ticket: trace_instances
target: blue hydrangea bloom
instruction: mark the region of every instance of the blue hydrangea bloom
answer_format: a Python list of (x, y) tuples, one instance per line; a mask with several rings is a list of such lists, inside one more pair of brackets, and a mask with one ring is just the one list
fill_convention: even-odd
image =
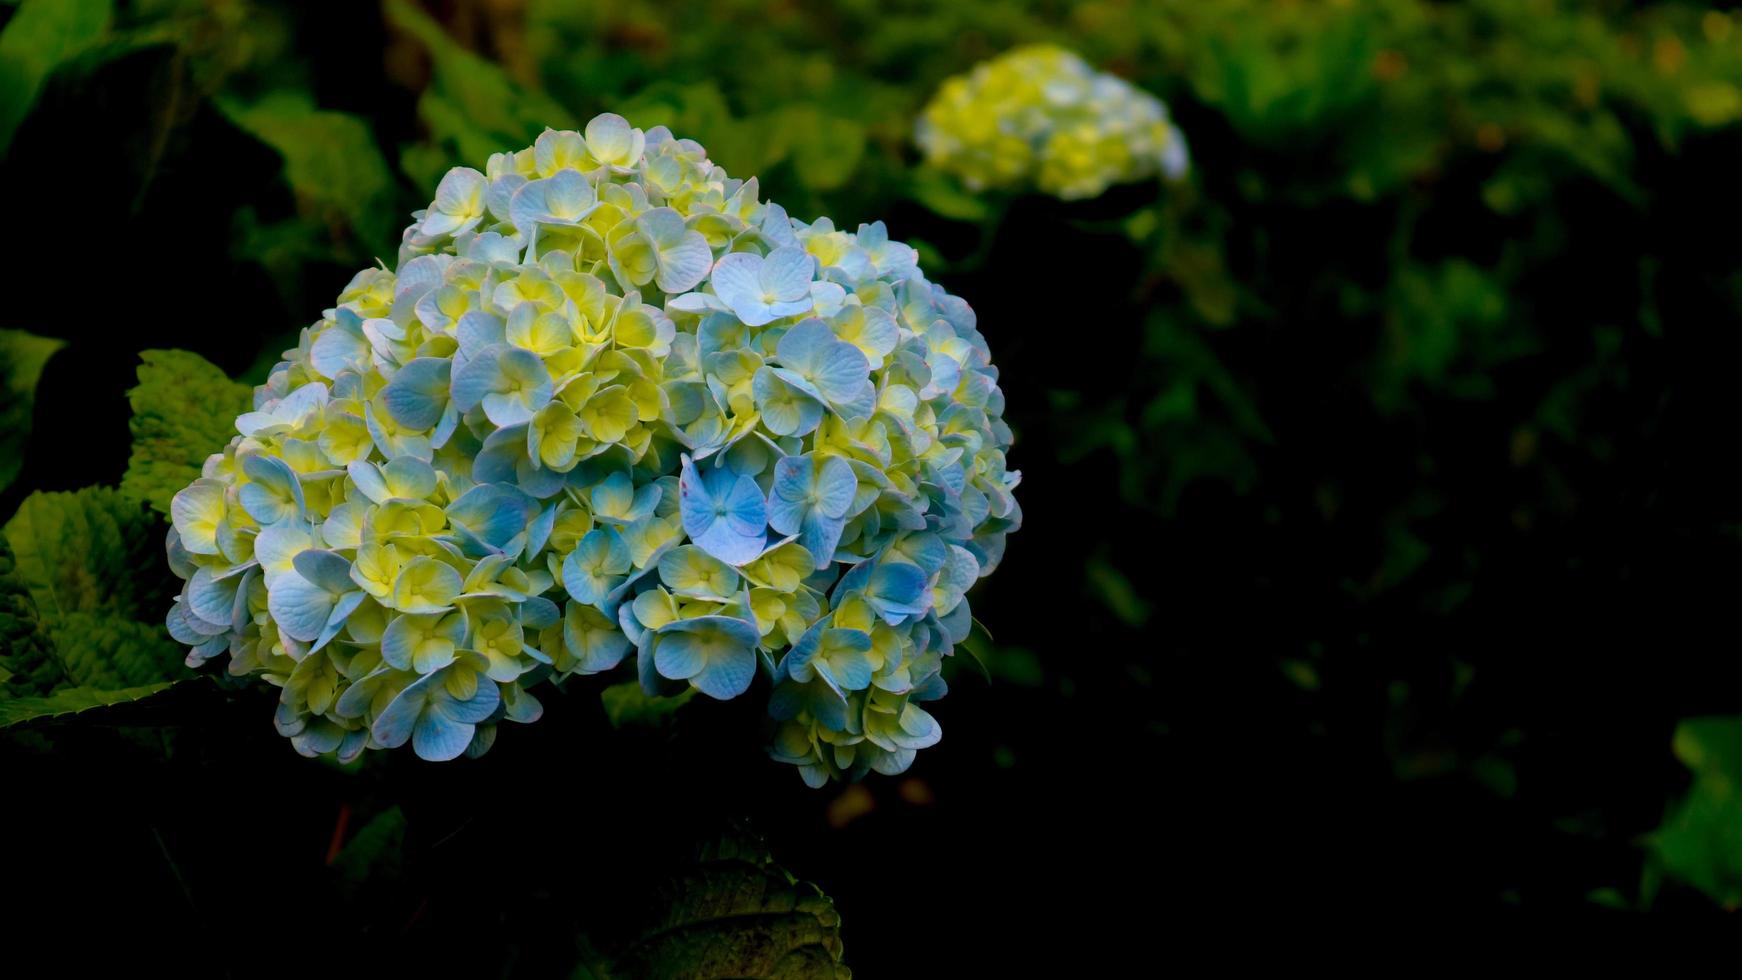
[(274, 723), (300, 753), (351, 759), (368, 749), (408, 745), (425, 760), (483, 753), (503, 722), (532, 723), (543, 711), (529, 689), (545, 680), (631, 669), (651, 694), (693, 689), (718, 700), (746, 696), (761, 675), (777, 734), (770, 754), (797, 767), (807, 782), (903, 770), (942, 730), (918, 704), (944, 693), (938, 669), (971, 623), (965, 593), (999, 563), (1007, 534), (1021, 524), (997, 373), (970, 307), (923, 278), (913, 251), (877, 224), (840, 232), (826, 219), (804, 224), (712, 164), (700, 145), (605, 114), (578, 132), (546, 131), (532, 147), (450, 172), (404, 232), (396, 268), (362, 271), (270, 374), (232, 440), (173, 501), (169, 551), (187, 583), (166, 619), (194, 665), (226, 652), (231, 673), (259, 675), (282, 691)]

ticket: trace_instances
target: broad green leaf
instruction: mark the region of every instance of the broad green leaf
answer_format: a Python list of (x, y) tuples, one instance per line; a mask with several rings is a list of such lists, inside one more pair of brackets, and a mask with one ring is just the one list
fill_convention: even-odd
[(610, 686), (601, 691), (601, 701), (608, 718), (614, 729), (632, 726), (651, 727), (663, 724), (670, 720), (678, 709), (690, 701), (695, 692), (693, 686), (674, 696), (654, 696), (646, 694), (638, 681), (629, 681)]
[(1742, 908), (1742, 716), (1685, 719), (1678, 727), (1672, 743), (1677, 757), (1694, 772), (1694, 782), (1686, 798), (1672, 808), (1661, 827), (1647, 841), (1667, 873), (1698, 889), (1727, 909)]
[(206, 457), (222, 451), (235, 433), (234, 418), (251, 408), (251, 389), (226, 377), (222, 371), (194, 353), (175, 350), (149, 350), (142, 353), (138, 376), (140, 384), (128, 394), (134, 412), (130, 424), (133, 442), (128, 468), (120, 484), (123, 493), (146, 502), (167, 516), (172, 496), (199, 476)]
[(46, 696), (0, 699), (0, 729), (29, 721), (79, 713), (90, 709), (137, 701), (162, 691), (178, 682), (162, 681), (155, 683), (120, 689), (107, 689), (87, 687), (62, 688)]
[(24, 0), (0, 33), (0, 155), (4, 155), (19, 124), (26, 118), (46, 80), (56, 69), (102, 38), (107, 32), (113, 12), (113, 0)]
[(190, 675), (182, 663), (184, 652), (160, 623), (175, 591), (162, 553), (164, 526), (152, 517), (142, 503), (112, 488), (92, 487), (75, 492), (36, 493), (25, 499), (3, 532), (16, 560), (13, 575), (39, 617), (39, 635), (46, 637), (71, 686), (118, 690)]
[(15, 560), (4, 536), (0, 534), (0, 668), (6, 675), (0, 682), (0, 697), (44, 695), (68, 680), (67, 673), (59, 662), (27, 589), (15, 573)]
[(250, 104), (228, 98), (218, 100), (219, 107), (239, 127), (276, 150), (285, 160), (285, 176), (304, 215), (320, 227), (349, 229), (355, 239), (353, 250), (363, 257), (386, 253), (394, 243), (394, 178), (366, 122), (354, 114), (316, 109), (304, 94), (279, 93)]
[(585, 963), (575, 975), (605, 978), (650, 977), (735, 978), (849, 978), (852, 972), (841, 963), (840, 918), (832, 901), (813, 884), (802, 882), (774, 863), (762, 842), (735, 832), (705, 847), (695, 864), (665, 884), (633, 939), (621, 944), (607, 941), (616, 937), (590, 937), (616, 952), (603, 963)]
[(22, 467), (24, 450), (30, 431), (36, 386), (49, 359), (65, 343), (59, 340), (39, 337), (18, 330), (0, 330), (0, 491), (10, 485)]

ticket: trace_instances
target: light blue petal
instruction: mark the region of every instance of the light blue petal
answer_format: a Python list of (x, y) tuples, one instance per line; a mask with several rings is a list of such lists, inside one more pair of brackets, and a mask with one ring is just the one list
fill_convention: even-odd
[(925, 572), (917, 566), (903, 561), (881, 561), (873, 570), (864, 588), (865, 597), (890, 625), (896, 625), (909, 616), (921, 615), (928, 609)]
[(321, 649), (334, 639), (344, 626), (349, 617), (361, 604), (366, 595), (361, 591), (352, 591), (339, 596), (320, 634), (309, 649), (311, 653)]
[(463, 315), (456, 325), (455, 335), (458, 346), (458, 352), (455, 358), (456, 368), (461, 361), (469, 361), (488, 348), (506, 343), (506, 324), (502, 319), (482, 310), (472, 310)]
[(451, 362), (448, 358), (418, 357), (402, 366), (382, 391), (383, 405), (399, 426), (419, 430), (432, 428), (440, 422), (448, 401), (451, 378)]
[(540, 630), (555, 625), (561, 618), (561, 612), (555, 602), (542, 596), (529, 596), (521, 603), (520, 610), (522, 625), (529, 630)]
[(756, 663), (755, 648), (760, 639), (755, 627), (744, 620), (723, 616), (707, 616), (671, 622), (659, 631), (659, 645), (655, 655), (659, 674), (677, 679), (679, 674), (685, 675), (697, 689), (714, 698), (724, 700), (736, 696), (746, 690), (754, 676)]
[(295, 555), (292, 560), (293, 567), (307, 581), (335, 594), (349, 591), (354, 587), (350, 577), (350, 562), (333, 551), (318, 549), (308, 549)]
[(760, 284), (763, 292), (774, 297), (775, 302), (784, 303), (803, 301), (808, 309), (810, 285), (813, 278), (815, 262), (808, 252), (795, 246), (783, 246), (769, 253), (759, 271)]
[(310, 581), (294, 570), (280, 576), (269, 591), (268, 604), (271, 615), (282, 631), (294, 639), (311, 643), (319, 637), (333, 609), (337, 597), (334, 593)]
[(197, 646), (207, 641), (208, 636), (195, 630), (189, 625), (187, 608), (179, 597), (172, 605), (166, 617), (166, 625), (171, 635), (177, 642), (189, 646)]
[(571, 605), (564, 615), (564, 643), (570, 655), (576, 662), (576, 672), (583, 674), (597, 673), (616, 667), (622, 660), (630, 648), (629, 638), (618, 629), (587, 622), (579, 605)]
[(371, 345), (358, 327), (341, 323), (324, 329), (311, 346), (309, 363), (322, 375), (328, 378), (338, 378), (342, 373), (349, 372), (361, 374), (367, 370), (370, 364)]
[[(474, 725), (447, 718), (435, 712), (427, 711), (416, 722), (412, 739), (413, 750), (419, 758), (432, 762), (449, 761), (462, 755), (472, 740), (475, 730)], [(491, 683), (486, 681), (480, 686)]]
[(510, 348), (504, 344), (498, 344), (478, 352), (454, 372), (451, 383), (451, 397), (458, 408), (464, 413), (481, 404), (485, 396), (507, 388), (508, 378), (502, 366), (502, 357)]
[(445, 512), (451, 524), (466, 531), (492, 549), (501, 550), (507, 547), (513, 538), (524, 533), (538, 512), (538, 505), (530, 496), (509, 484), (477, 484), (448, 506)]
[(654, 663), (660, 675), (673, 680), (688, 680), (700, 674), (708, 665), (700, 642), (695, 636), (683, 633), (666, 634), (662, 629), (659, 643), (655, 650)]
[(302, 516), (307, 512), (304, 497), (298, 477), (285, 461), (279, 458), (256, 453), (244, 456), (242, 462), (244, 471), (252, 482), (243, 486), (238, 494), (243, 510), (262, 525), (276, 524), (292, 516)]
[(870, 365), (863, 352), (851, 344), (837, 340), (818, 359), (812, 379), (825, 398), (834, 403), (847, 403), (864, 400), (860, 395), (866, 386)]
[(425, 499), (435, 492), (438, 484), (436, 472), (428, 461), (412, 456), (400, 456), (389, 460), (382, 468), (382, 473), (390, 487), (394, 489), (396, 496), (409, 499)]
[(409, 685), (393, 699), (375, 720), (371, 728), (373, 738), (385, 748), (396, 748), (409, 741), (427, 702), (431, 685), (440, 682), (440, 675), (432, 674)]
[(661, 290), (669, 294), (682, 293), (693, 288), (705, 278), (713, 261), (713, 255), (706, 238), (698, 231), (685, 231), (676, 244), (661, 248), (657, 273), (655, 282)]
[(829, 456), (824, 458), (816, 476), (816, 507), (823, 514), (831, 518), (841, 518), (845, 517), (854, 500), (858, 485), (857, 478), (852, 466), (841, 456)]
[(829, 518), (818, 510), (811, 510), (805, 514), (799, 529), (798, 541), (813, 557), (817, 563), (815, 567), (819, 569), (827, 567), (831, 562), (844, 531), (845, 518)]
[(777, 344), (776, 355), (782, 364), (808, 377), (814, 375), (821, 365), (823, 357), (841, 342), (825, 322), (814, 318), (801, 321), (783, 334)]
[(433, 709), (446, 716), (471, 725), (487, 720), (500, 704), (500, 691), (496, 684), (480, 677), (475, 695), (465, 702), (452, 699), (443, 688), (434, 699)]
[(347, 473), (359, 492), (373, 502), (378, 504), (392, 498), (392, 493), (376, 465), (366, 460), (356, 460), (347, 465)]
[(227, 624), (231, 622), (232, 610), (240, 580), (236, 578), (217, 578), (209, 568), (200, 568), (189, 582), (187, 588), (187, 598), (189, 611), (198, 618), (212, 624)]
[(752, 253), (735, 252), (722, 257), (713, 266), (710, 281), (716, 295), (731, 308), (734, 314), (744, 323), (751, 326), (760, 326), (774, 319), (763, 302), (760, 274), (765, 259)]

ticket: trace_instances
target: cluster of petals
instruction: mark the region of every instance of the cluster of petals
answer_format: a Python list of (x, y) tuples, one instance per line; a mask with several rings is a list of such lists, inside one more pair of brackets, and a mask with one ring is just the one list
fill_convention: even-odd
[(1183, 176), (1189, 164), (1185, 141), (1160, 100), (1112, 74), (1099, 73), (1072, 52), (1047, 44), (1018, 48), (945, 81), (919, 118), (915, 137), (929, 164), (956, 175), (971, 190), (1032, 185), (1042, 192), (1065, 199), (1093, 198), (1110, 186), (1161, 175), (1172, 181)]
[(970, 307), (922, 277), (913, 249), (889, 239), (881, 222), (842, 232), (826, 219), (804, 224), (710, 162), (700, 145), (605, 114), (578, 131), (545, 131), (532, 147), (450, 172), (404, 233), (396, 267), (361, 271), (258, 389), (232, 440), (173, 501), (169, 562), (186, 583), (167, 620), (194, 665), (226, 654), (231, 674), (260, 676), (281, 690), (275, 724), (301, 753), (353, 759), (366, 749), (405, 746), (433, 761), (486, 751), (502, 723), (537, 720), (537, 683), (632, 668), (649, 695), (743, 696), (764, 673), (776, 758), (797, 765), (807, 782), (903, 770), (941, 731), (921, 704), (944, 693), (939, 667), (972, 626), (965, 591), (999, 562), (1006, 535), (1020, 524), (997, 374)]

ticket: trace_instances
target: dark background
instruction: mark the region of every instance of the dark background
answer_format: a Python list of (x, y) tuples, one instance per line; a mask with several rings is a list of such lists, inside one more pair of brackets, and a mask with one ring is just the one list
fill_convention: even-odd
[[(1231, 926), (1252, 933), (1522, 916), (1679, 914), (1716, 922), (1731, 898), (1685, 882), (1652, 841), (1692, 781), (1671, 742), (1683, 718), (1742, 713), (1734, 615), (1742, 571), (1737, 440), (1742, 27), (1733, 15), (1675, 3), (993, 4), (213, 3), (121, 4), (105, 41), (50, 76), (0, 164), (11, 220), (3, 326), (65, 340), (38, 382), (21, 474), (0, 500), (118, 480), (128, 455), (127, 396), (140, 349), (185, 347), (252, 382), (425, 201), (444, 167), (609, 109), (692, 136), (798, 216), (875, 221), (920, 247), (931, 276), (974, 305), (1002, 373), (1026, 524), (972, 598), (991, 680), (961, 661), (936, 712), (947, 733), (905, 776), (813, 791), (764, 755), (759, 699), (686, 705), (669, 726), (612, 729), (590, 678), (549, 695), (539, 724), (507, 730), (484, 760), (434, 766), (390, 752), (351, 773), (297, 757), (270, 728), (272, 691), (188, 685), (94, 721), (37, 726), (1, 742), (13, 933), (64, 932), (67, 963), (113, 954), (202, 976), (411, 967), (487, 976), (567, 973), (581, 932), (608, 935), (640, 882), (688, 859), (695, 840), (736, 819), (841, 910), (848, 962), (861, 976), (962, 975), (1047, 963), (1152, 965)], [(1187, 183), (1131, 185), (1073, 204), (1012, 190), (971, 198), (919, 165), (905, 127), (939, 81), (1021, 40), (1060, 41), (1166, 98), (1193, 151)], [(365, 875), (334, 868), (331, 844), (398, 805), (405, 841)], [(259, 109), (289, 91), (300, 107), (266, 111), (293, 135), (262, 138)], [(1699, 858), (1732, 869), (1738, 851)]]

